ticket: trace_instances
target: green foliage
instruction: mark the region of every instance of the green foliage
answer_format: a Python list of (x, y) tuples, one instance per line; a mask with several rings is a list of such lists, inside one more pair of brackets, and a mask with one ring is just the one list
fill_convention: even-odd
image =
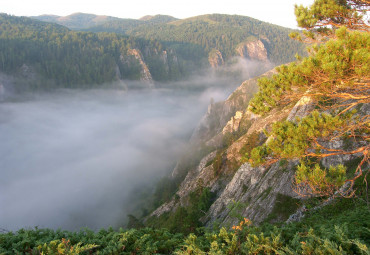
[(234, 201), (233, 199), (227, 206), (228, 210), (229, 208), (229, 213), (228, 215), (232, 218), (239, 219), (237, 220), (242, 221), (244, 218), (242, 214), (243, 210), (248, 206), (248, 203), (243, 203), (239, 201)]
[(88, 229), (77, 232), (71, 232), (58, 230), (42, 229), (26, 230), (22, 229), (15, 233), (10, 232), (5, 234), (0, 234), (0, 254), (39, 254), (44, 251), (44, 254), (159, 254), (168, 254), (173, 251), (178, 247), (183, 244), (184, 238), (183, 234), (172, 234), (164, 229), (155, 229), (145, 228), (140, 230), (136, 229), (115, 231), (111, 229), (94, 232)]
[(255, 131), (247, 137), (247, 139), (243, 146), (240, 150), (239, 153), (243, 156), (243, 160), (246, 161), (250, 156), (250, 154), (254, 148), (258, 146), (258, 144), (264, 141), (260, 141), (260, 135), (259, 133)]
[(69, 240), (62, 239), (61, 241), (59, 240), (52, 241), (48, 243), (46, 243), (37, 247), (36, 252), (47, 255), (63, 254), (66, 255), (75, 255), (88, 251), (92, 250), (98, 247), (97, 245), (88, 244), (86, 245), (82, 245), (81, 243), (77, 243), (77, 244), (73, 246), (71, 245)]
[[(325, 113), (320, 114), (318, 110), (299, 120), (278, 122), (273, 125), (270, 139), (268, 143), (255, 149), (251, 153), (251, 161), (256, 165), (264, 163), (273, 163), (280, 159), (310, 159), (319, 163), (313, 166), (301, 163), (296, 173), (296, 191), (302, 195), (312, 194), (322, 196), (333, 195), (347, 180), (352, 182), (357, 178), (356, 174), (361, 174), (361, 168), (366, 160), (369, 148), (367, 132), (369, 128), (368, 123), (369, 116), (364, 112), (354, 116), (359, 105), (370, 103), (368, 94), (370, 73), (370, 38), (369, 27), (363, 15), (368, 11), (370, 6), (368, 1), (324, 0), (316, 0), (310, 8), (296, 6), (296, 15), (299, 26), (306, 28), (305, 35), (313, 40), (319, 34), (319, 41), (327, 41), (323, 44), (311, 46), (309, 57), (302, 59), (297, 63), (282, 66), (277, 69), (278, 73), (271, 78), (266, 78), (259, 80), (260, 90), (251, 101), (250, 110), (258, 114), (266, 114), (273, 108), (299, 102), (301, 104), (312, 104)], [(340, 165), (323, 169), (319, 164), (321, 159), (326, 157), (362, 153), (365, 159), (359, 163), (355, 175), (349, 176), (344, 166)], [(330, 143), (339, 140), (347, 141), (345, 148), (334, 149), (330, 148)], [(349, 195), (350, 188), (341, 194)], [(361, 145), (354, 145), (356, 141), (362, 141)], [(328, 41), (329, 37), (335, 38)], [(353, 145), (349, 146), (349, 140)]]
[(153, 208), (156, 208), (165, 202), (169, 201), (175, 193), (177, 190), (178, 181), (177, 183), (175, 180), (165, 176), (157, 183), (156, 188), (154, 192), (152, 200), (153, 200)]
[(315, 39), (317, 34), (324, 36), (328, 36), (332, 35), (334, 29), (344, 26), (352, 30), (357, 30), (368, 31), (369, 25), (366, 21), (366, 15), (370, 8), (370, 4), (368, 1), (356, 0), (316, 0), (310, 7), (306, 7), (295, 5), (295, 13), (299, 28), (300, 27), (306, 29), (304, 32), (305, 36), (309, 38)]
[(213, 163), (212, 163), (214, 175), (215, 177), (218, 176), (219, 176), (223, 162), (224, 161), (223, 158), (224, 152), (222, 151), (218, 151), (216, 155), (214, 159), (213, 158)]
[[(345, 122), (346, 121), (338, 116), (334, 117), (332, 115), (324, 113), (321, 114), (317, 111), (313, 111), (310, 115), (303, 118), (297, 123), (289, 121), (276, 122), (272, 126), (272, 130), (269, 135), (270, 135), (275, 139), (271, 139), (264, 145), (270, 156), (278, 156), (285, 159), (294, 159), (299, 158), (307, 154), (307, 149), (313, 147), (316, 139), (321, 138), (325, 138)], [(252, 155), (261, 155), (261, 153), (254, 153), (252, 149)], [(254, 160), (258, 160), (258, 158), (251, 158)]]
[(128, 228), (137, 228), (135, 229), (143, 228), (144, 226), (144, 224), (134, 216), (130, 214), (126, 216), (128, 217), (127, 229)]
[[(179, 80), (204, 67), (208, 66), (208, 52), (214, 48), (221, 49), (229, 58), (235, 55), (235, 46), (253, 34), (259, 34), (270, 42), (266, 44), (270, 60), (276, 63), (284, 63), (291, 60), (294, 54), (302, 48), (301, 44), (288, 38), (290, 30), (243, 17), (233, 16), (229, 17), (221, 15), (210, 16), (209, 20), (214, 20), (215, 25), (209, 26), (207, 22), (197, 21), (174, 25), (167, 23), (176, 19), (162, 15), (146, 21), (111, 19), (106, 19), (106, 23), (100, 24), (101, 28), (90, 28), (93, 32), (101, 31), (97, 33), (72, 31), (59, 25), (39, 21), (24, 17), (17, 17), (0, 14), (0, 70), (9, 74), (17, 73), (24, 64), (40, 75), (39, 79), (43, 82), (34, 82), (33, 86), (45, 88), (56, 86), (62, 86), (67, 87), (99, 85), (119, 79), (139, 80), (142, 67), (135, 57), (127, 53), (128, 49), (136, 49), (140, 50), (154, 80), (160, 81)], [(72, 23), (86, 23), (93, 22), (91, 15), (80, 20), (71, 20)], [(57, 23), (61, 21), (49, 20)]]
[(235, 56), (235, 49), (241, 43), (253, 40), (261, 39), (266, 46), (270, 60), (277, 64), (289, 62), (294, 60), (294, 56), (298, 51), (301, 55), (303, 52), (302, 44), (289, 39), (288, 34), (293, 30), (263, 22), (247, 17), (232, 15), (213, 14), (211, 15), (204, 15), (182, 20), (158, 23), (138, 22), (134, 24), (129, 24), (124, 20), (112, 21), (99, 26), (89, 28), (90, 31), (108, 31), (150, 40), (154, 39), (164, 42), (172, 48), (174, 48), (181, 58), (185, 59), (190, 57), (196, 63), (206, 61), (210, 52), (215, 49), (220, 50), (225, 59)]
[[(16, 232), (0, 233), (0, 254), (40, 254), (40, 248), (47, 247), (54, 251), (61, 244), (60, 248), (67, 247), (79, 247), (87, 250), (80, 254), (369, 254), (370, 236), (370, 227), (369, 208), (362, 199), (349, 199), (341, 198), (318, 210), (307, 213), (306, 217), (300, 222), (291, 223), (278, 227), (267, 224), (257, 227), (250, 226), (249, 223), (240, 225), (232, 231), (222, 228), (214, 232), (206, 230), (199, 230), (197, 234), (193, 233), (186, 237), (182, 234), (172, 233), (165, 229), (153, 229), (149, 228), (125, 230), (121, 229), (117, 231), (111, 229), (94, 232), (87, 229), (76, 232), (71, 232), (58, 230), (42, 229), (20, 230)], [(281, 197), (282, 205), (287, 205), (285, 197)], [(182, 224), (181, 217), (177, 224)]]
[(38, 20), (46, 22), (51, 22), (56, 23), (60, 25), (65, 26), (71, 29), (79, 29), (86, 28), (91, 26), (100, 24), (115, 20), (118, 20), (118, 18), (107, 16), (100, 16), (92, 14), (82, 13), (76, 13), (63, 17), (62, 17), (54, 15), (44, 15), (32, 17)]
[(184, 238), (182, 234), (170, 234), (167, 230), (163, 229), (158, 230), (152, 229), (147, 229), (140, 231), (133, 229), (123, 232), (120, 236), (121, 248), (123, 252), (118, 254), (134, 254), (132, 253), (141, 254), (168, 254), (182, 243)]
[(147, 220), (146, 225), (152, 227), (164, 227), (168, 229), (173, 233), (179, 233), (179, 232), (187, 234), (194, 232), (197, 228), (203, 226), (199, 220), (206, 213), (213, 202), (215, 198), (215, 194), (211, 192), (209, 188), (205, 187), (200, 183), (196, 190), (190, 193), (188, 197), (188, 201), (187, 206), (181, 206), (177, 208), (174, 212), (165, 213), (158, 217), (153, 216)]
[(222, 139), (221, 148), (227, 148), (232, 144), (239, 138), (241, 134), (239, 132), (235, 132), (235, 131), (233, 132), (228, 132), (223, 135)]
[(245, 154), (245, 158), (251, 163), (252, 163), (252, 166), (256, 166), (261, 164), (265, 162), (265, 158), (268, 156), (270, 151), (269, 151), (267, 146), (263, 145), (261, 146), (259, 146), (252, 149), (250, 156), (250, 158), (248, 154)]
[(346, 168), (342, 165), (332, 166), (328, 169), (323, 169), (316, 163), (314, 167), (310, 167), (303, 163), (297, 167), (296, 175), (295, 180), (298, 187), (308, 185), (313, 192), (317, 193), (321, 193), (324, 195), (333, 194), (337, 190), (344, 184), (347, 179), (346, 173)]
[(171, 53), (168, 54), (170, 69), (164, 73), (165, 64), (158, 53), (165, 49), (163, 45), (157, 41), (140, 39), (111, 33), (76, 32), (55, 24), (41, 22), (25, 17), (17, 17), (1, 14), (0, 19), (0, 71), (12, 74), (17, 73), (23, 65), (27, 65), (44, 79), (45, 83), (37, 86), (51, 86), (51, 81), (57, 83), (53, 86), (72, 87), (94, 86), (113, 81), (119, 78), (124, 79), (139, 80), (142, 68), (138, 60), (127, 51), (131, 49), (137, 49), (146, 54), (144, 57), (151, 72), (156, 80), (176, 79), (183, 74), (180, 69), (176, 71), (171, 59), (175, 56)]
[(261, 114), (265, 114), (278, 105), (284, 105), (291, 102), (295, 102), (302, 97), (305, 93), (316, 101), (320, 101), (325, 97), (338, 98), (343, 90), (347, 89), (347, 92), (354, 93), (353, 95), (361, 95), (362, 91), (362, 85), (354, 82), (357, 79), (361, 80), (369, 77), (370, 69), (370, 65), (368, 60), (370, 57), (370, 33), (365, 33), (355, 32), (347, 33), (344, 28), (337, 30), (338, 39), (329, 41), (319, 46), (314, 46), (311, 50), (314, 54), (309, 57), (305, 58), (299, 63), (292, 63), (289, 65), (284, 65), (277, 68), (278, 73), (271, 78), (263, 78), (258, 81), (260, 90), (251, 101), (250, 108), (254, 113)]
[(370, 252), (369, 247), (369, 237), (370, 233), (369, 224), (368, 208), (363, 203), (354, 210), (348, 207), (343, 210), (338, 210), (337, 205), (332, 205), (329, 211), (336, 212), (330, 216), (321, 211), (317, 211), (312, 215), (307, 217), (301, 222), (288, 224), (281, 227), (271, 227), (271, 225), (265, 225), (259, 228), (244, 224), (234, 227), (235, 231), (230, 232), (223, 228), (216, 232), (207, 232), (203, 235), (199, 236), (192, 234), (186, 239), (185, 244), (176, 254), (367, 254)]
[(298, 209), (301, 204), (300, 200), (280, 193), (278, 193), (276, 197), (276, 201), (272, 210), (272, 211), (264, 221), (265, 222), (271, 222), (269, 223), (278, 222), (282, 222), (287, 220), (291, 214), (292, 214)]
[[(263, 145), (253, 149), (250, 158), (254, 165), (264, 163), (268, 160), (279, 159), (296, 159), (310, 157), (319, 157), (326, 154), (326, 148), (320, 145), (317, 141), (330, 140), (331, 134), (335, 131), (340, 131), (340, 127), (352, 119), (352, 112), (345, 115), (338, 116), (333, 117), (332, 115), (324, 113), (320, 114), (317, 110), (296, 122), (287, 121), (277, 122), (272, 125), (272, 130), (270, 134), (273, 138)], [(297, 191), (301, 194), (307, 191), (319, 195), (328, 195), (333, 193), (344, 184), (348, 177), (346, 169), (343, 165), (332, 166), (328, 169), (324, 169), (318, 164), (313, 166), (302, 160), (300, 167), (297, 168), (295, 180), (297, 187)]]

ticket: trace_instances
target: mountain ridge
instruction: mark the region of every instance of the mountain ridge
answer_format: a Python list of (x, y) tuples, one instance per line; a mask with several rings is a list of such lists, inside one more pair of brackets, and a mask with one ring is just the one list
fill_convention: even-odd
[(30, 18), (36, 19), (41, 21), (57, 23), (57, 24), (65, 26), (71, 29), (80, 29), (87, 28), (91, 26), (100, 24), (113, 20), (115, 20), (120, 19), (115, 17), (104, 15), (98, 15), (87, 13), (77, 12), (66, 16), (61, 16), (50, 14), (46, 14), (35, 16), (30, 16)]
[[(254, 35), (259, 31), (257, 26), (251, 24), (251, 30), (245, 30), (243, 35), (236, 38), (232, 37), (240, 31), (235, 29), (231, 25), (219, 32), (220, 24), (236, 23), (235, 16), (213, 15), (206, 15), (206, 17), (216, 20), (219, 25), (210, 29), (201, 22), (184, 26), (165, 25), (176, 21), (173, 17), (162, 15), (157, 15), (145, 22), (136, 20), (131, 25), (135, 27), (138, 22), (147, 25), (138, 27), (128, 34), (116, 33), (104, 28), (102, 32), (92, 31), (80, 31), (72, 30), (64, 26), (50, 22), (45, 22), (25, 17), (1, 15), (2, 22), (0, 28), (2, 32), (0, 36), (2, 51), (0, 55), (0, 70), (6, 74), (20, 75), (23, 66), (35, 73), (34, 77), (45, 79), (42, 83), (52, 87), (58, 86), (75, 87), (91, 84), (98, 87), (108, 82), (123, 80), (142, 80), (144, 75), (151, 78), (157, 82), (165, 82), (185, 79), (191, 75), (197, 75), (212, 68), (216, 72), (228, 72), (232, 75), (238, 75), (243, 72), (240, 65), (234, 73), (230, 73), (234, 66), (238, 66), (239, 60), (256, 62), (261, 70), (257, 68), (253, 71), (259, 74), (264, 71), (270, 66), (286, 60), (291, 60), (302, 46), (292, 41), (288, 36), (289, 29), (283, 29), (284, 35), (275, 38), (275, 34), (279, 33), (279, 29), (275, 31), (276, 27), (260, 27), (261, 35)], [(87, 22), (97, 19), (96, 15), (78, 13), (73, 16), (78, 18), (82, 15)], [(132, 50), (136, 51), (141, 58), (130, 58)], [(247, 18), (239, 17), (245, 24), (249, 24)], [(235, 48), (241, 45), (245, 47), (238, 52)], [(151, 35), (141, 36), (147, 34), (147, 29), (153, 30)], [(172, 36), (179, 36), (178, 40), (172, 41)], [(161, 33), (153, 28), (163, 28)], [(209, 32), (198, 38), (205, 30)], [(107, 20), (106, 16), (102, 16), (101, 20)], [(45, 16), (44, 19), (48, 19), (52, 16)], [(46, 85), (36, 85), (41, 88)], [(37, 52), (44, 52), (40, 56)]]

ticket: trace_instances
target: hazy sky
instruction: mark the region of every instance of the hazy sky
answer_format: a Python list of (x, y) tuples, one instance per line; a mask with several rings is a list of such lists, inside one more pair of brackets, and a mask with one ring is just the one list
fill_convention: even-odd
[(53, 14), (63, 16), (78, 12), (92, 13), (102, 15), (106, 15), (124, 18), (139, 18), (146, 15), (164, 14), (173, 16), (179, 18), (185, 18), (203, 14), (219, 13), (226, 14), (235, 14), (247, 16), (287, 27), (296, 28), (296, 23), (294, 13), (294, 4), (302, 4), (307, 6), (313, 3), (313, 0), (232, 0), (225, 1), (207, 0), (200, 1), (198, 0), (184, 0), (180, 1), (168, 0), (129, 0), (106, 0), (102, 1), (96, 0), (26, 0), (0, 0), (1, 7), (0, 12), (6, 13), (19, 16), (29, 16), (45, 14)]

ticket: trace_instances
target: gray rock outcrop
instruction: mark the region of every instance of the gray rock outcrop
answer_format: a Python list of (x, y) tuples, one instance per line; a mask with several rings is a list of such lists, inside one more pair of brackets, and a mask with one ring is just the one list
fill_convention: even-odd
[(267, 61), (268, 60), (267, 51), (264, 44), (261, 40), (254, 40), (252, 41), (244, 42), (238, 45), (236, 49), (236, 51), (240, 57), (256, 60), (265, 61)]
[[(154, 84), (153, 79), (148, 67), (144, 61), (141, 52), (137, 49), (129, 49), (127, 52), (128, 56), (133, 56), (139, 63), (141, 67), (140, 76), (140, 80), (144, 82), (148, 85), (149, 88), (154, 88)], [(121, 54), (121, 60), (122, 62), (127, 61)]]

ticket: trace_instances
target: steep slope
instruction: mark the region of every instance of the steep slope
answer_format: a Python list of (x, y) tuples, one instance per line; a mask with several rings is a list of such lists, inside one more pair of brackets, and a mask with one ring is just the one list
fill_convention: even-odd
[[(271, 25), (245, 17), (221, 15), (206, 15), (184, 20), (178, 20), (170, 16), (158, 15), (140, 20), (123, 20), (109, 17), (78, 13), (67, 17), (43, 16), (44, 20), (56, 22), (70, 22), (68, 26), (88, 26), (96, 24), (110, 28), (112, 24), (116, 24), (120, 28), (129, 29), (123, 33), (131, 36), (129, 37), (112, 33), (97, 33), (72, 31), (63, 26), (24, 17), (16, 17), (2, 14), (0, 28), (1, 51), (0, 58), (0, 71), (8, 75), (20, 77), (22, 72), (22, 67), (28, 69), (33, 75), (34, 79), (26, 79), (30, 88), (77, 87), (92, 87), (119, 80), (145, 80), (150, 88), (155, 81), (164, 82), (185, 79), (192, 75), (198, 75), (209, 71), (208, 67), (214, 67), (213, 72), (223, 75), (250, 77), (264, 72), (274, 65), (273, 49), (280, 46), (282, 52), (289, 48), (287, 56), (293, 56), (301, 46), (297, 44), (290, 48), (290, 40), (287, 35), (291, 30)], [(275, 40), (282, 40), (283, 44), (275, 44)]]
[[(252, 149), (265, 143), (269, 139), (263, 130), (270, 130), (273, 123), (285, 120), (293, 121), (311, 113), (315, 106), (311, 101), (304, 97), (295, 104), (275, 108), (269, 114), (262, 116), (255, 115), (247, 108), (250, 97), (256, 92), (256, 78), (243, 83), (226, 101), (210, 105), (208, 111), (191, 138), (192, 148), (207, 148), (206, 152), (199, 150), (193, 153), (203, 155), (196, 165), (188, 167), (185, 162), (180, 160), (172, 174), (172, 178), (184, 178), (172, 199), (158, 207), (146, 220), (148, 225), (155, 227), (158, 221), (164, 224), (165, 220), (177, 217), (182, 212), (183, 217), (190, 217), (194, 201), (193, 194), (204, 194), (201, 192), (210, 192), (214, 195), (208, 196), (209, 206), (202, 209), (198, 216), (203, 225), (210, 227), (218, 225), (229, 227), (236, 225), (245, 217), (257, 225), (265, 221), (272, 222), (286, 221), (302, 204), (302, 197), (297, 194), (293, 181), (299, 160), (282, 160), (270, 165), (254, 166), (245, 160), (245, 155), (250, 154)], [(332, 165), (343, 164), (351, 165), (352, 160), (356, 160), (357, 155), (340, 155), (327, 158), (321, 163), (328, 168)], [(333, 149), (344, 147), (344, 142), (332, 141), (329, 147)], [(367, 104), (359, 108), (359, 114), (369, 115), (369, 108)], [(263, 76), (270, 76), (276, 72), (272, 70)], [(198, 224), (194, 220), (192, 224)]]
[(240, 55), (237, 51), (238, 45), (249, 42), (258, 42), (260, 46), (263, 46), (267, 59), (276, 64), (286, 63), (294, 60), (295, 53), (303, 54), (303, 49), (302, 44), (289, 38), (288, 34), (293, 30), (270, 24), (248, 17), (233, 15), (212, 14), (210, 15), (204, 15), (162, 24), (149, 24), (145, 26), (140, 26), (130, 30), (125, 31), (126, 34), (147, 39), (155, 39), (166, 42), (170, 45), (175, 45), (180, 43), (189, 48), (188, 53), (192, 54), (190, 48), (200, 47), (206, 56), (214, 49), (220, 50), (225, 60), (228, 60), (234, 56)]
[[(22, 72), (22, 66), (34, 74), (34, 79), (26, 79), (30, 88), (77, 87), (92, 87), (119, 80), (145, 80), (152, 84), (154, 80), (162, 82), (185, 79), (194, 74), (200, 74), (208, 71), (209, 65), (208, 61), (212, 62), (200, 45), (193, 45), (186, 42), (170, 44), (160, 42), (152, 38), (149, 40), (119, 35), (111, 33), (97, 33), (72, 31), (60, 25), (38, 21), (24, 17), (16, 17), (2, 14), (0, 29), (1, 50), (0, 59), (0, 71), (8, 75), (20, 77)], [(254, 51), (248, 50), (241, 58), (253, 60), (258, 68), (247, 69), (248, 76), (263, 72), (271, 65), (268, 60), (267, 52), (262, 43), (259, 39), (256, 43), (261, 47)], [(216, 60), (221, 69), (217, 70), (221, 75), (245, 75), (245, 67), (241, 65), (234, 59), (223, 61), (221, 52), (216, 50), (218, 56), (222, 60)], [(177, 22), (175, 18), (169, 16), (157, 15), (143, 21), (139, 20), (135, 23), (145, 23), (147, 27), (162, 26), (158, 24)], [(87, 24), (91, 22), (102, 22), (110, 19), (103, 17), (99, 18), (92, 15), (76, 14), (69, 20), (82, 20)], [(50, 21), (57, 17), (43, 17)], [(130, 54), (134, 51), (138, 54)]]
[[(34, 88), (69, 87), (91, 87), (100, 86), (105, 83), (120, 80), (145, 80), (150, 84), (155, 80), (175, 80), (185, 76), (181, 68), (181, 58), (178, 62), (176, 54), (173, 50), (168, 50), (160, 43), (156, 41), (147, 41), (142, 39), (128, 38), (117, 34), (82, 32), (76, 32), (57, 24), (47, 23), (24, 17), (17, 17), (0, 14), (0, 72), (20, 78), (24, 77), (27, 84)], [(27, 73), (32, 73), (32, 79), (25, 77), (24, 69), (28, 69)]]
[[(209, 14), (211, 15), (203, 15), (180, 20), (173, 17), (164, 15), (148, 16), (138, 20), (132, 19), (114, 19), (110, 17), (106, 18), (104, 23), (102, 18), (90, 16), (91, 23), (81, 24), (79, 29), (94, 32), (112, 32), (142, 38), (149, 40), (157, 40), (163, 42), (178, 52), (179, 56), (186, 60), (207, 61), (209, 54), (213, 51), (219, 51), (223, 58), (225, 63), (232, 61), (233, 57), (238, 56), (272, 62), (276, 64), (286, 63), (294, 60), (296, 53), (304, 54), (304, 48), (302, 44), (289, 38), (288, 34), (294, 31), (294, 30), (274, 25), (251, 18), (237, 15)], [(76, 25), (61, 22), (61, 20), (74, 20), (74, 15), (63, 17), (49, 17), (48, 21), (52, 21), (59, 24), (63, 24), (72, 29), (76, 29)], [(76, 15), (76, 19), (86, 20), (90, 17), (80, 17), (83, 14)], [(94, 25), (95, 20), (99, 20), (99, 24)], [(45, 17), (34, 17), (45, 20)], [(209, 65), (215, 66), (211, 60)]]

